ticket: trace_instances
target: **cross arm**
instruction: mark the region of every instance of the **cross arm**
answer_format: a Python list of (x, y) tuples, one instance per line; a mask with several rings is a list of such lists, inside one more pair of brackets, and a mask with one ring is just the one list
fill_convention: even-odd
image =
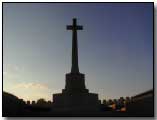
[(73, 26), (69, 25), (67, 25), (67, 30), (72, 30), (73, 28)]
[(83, 30), (83, 26), (77, 26), (76, 29), (79, 30)]
[(67, 25), (66, 29), (67, 27), (67, 30), (73, 30), (74, 29), (79, 30), (83, 30), (83, 26), (75, 26)]

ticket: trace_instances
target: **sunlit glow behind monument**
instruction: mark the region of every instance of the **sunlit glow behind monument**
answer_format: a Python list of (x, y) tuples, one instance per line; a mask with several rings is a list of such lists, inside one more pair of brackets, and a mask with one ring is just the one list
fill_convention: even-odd
[(77, 16), (86, 29), (79, 32), (79, 63), (81, 73), (86, 73), (86, 87), (92, 92), (99, 93), (100, 99), (111, 98), (118, 98), (121, 96), (131, 96), (153, 88), (153, 26), (152, 19), (153, 13), (152, 4), (119, 4), (121, 3), (113, 4), (107, 3), (100, 4), (96, 3), (90, 4), (63, 4), (65, 3), (59, 4), (55, 3), (49, 4), (39, 3), (41, 4), (22, 4), (24, 3), (10, 4), (4, 4), (3, 15), (4, 28), (3, 33), (3, 77), (4, 77), (3, 84), (4, 90), (25, 99), (35, 100), (41, 98), (41, 97), (51, 101), (51, 94), (61, 92), (61, 89), (65, 87), (64, 74), (69, 72), (71, 49), (71, 37), (63, 27), (67, 24), (70, 24), (71, 18)]

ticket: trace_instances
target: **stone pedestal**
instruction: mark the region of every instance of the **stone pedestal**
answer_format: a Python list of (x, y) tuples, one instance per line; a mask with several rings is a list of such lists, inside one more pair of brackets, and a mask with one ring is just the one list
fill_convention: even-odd
[(66, 74), (66, 80), (65, 89), (62, 90), (63, 93), (69, 94), (84, 93), (88, 93), (88, 89), (86, 89), (85, 84), (85, 78), (84, 80), (85, 76), (84, 78), (85, 75), (81, 73), (70, 73)]
[(69, 95), (71, 94), (69, 94), (62, 93), (58, 94), (54, 94), (53, 97), (53, 110), (59, 112), (77, 112), (86, 111), (88, 112), (99, 111), (100, 105), (100, 101), (98, 99), (98, 94), (90, 93), (74, 94)]
[(57, 94), (53, 94), (53, 110), (55, 111), (62, 112), (66, 111), (65, 112), (71, 111), (71, 112), (88, 111), (86, 112), (95, 111), (99, 111), (100, 106), (101, 102), (98, 99), (98, 94), (93, 93), (89, 93), (88, 89), (86, 89), (85, 85), (84, 74), (78, 73), (77, 74), (69, 73), (70, 74), (66, 74), (66, 82), (65, 89), (62, 90), (62, 93)]

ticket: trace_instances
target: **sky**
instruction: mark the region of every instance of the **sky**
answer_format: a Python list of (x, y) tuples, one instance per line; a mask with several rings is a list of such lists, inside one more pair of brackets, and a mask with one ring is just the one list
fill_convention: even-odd
[(66, 29), (66, 25), (72, 24), (72, 18), (77, 18), (78, 25), (83, 25), (84, 29), (78, 31), (78, 46), (79, 66), (80, 72), (85, 74), (85, 81), (86, 87), (90, 92), (99, 94), (99, 99), (112, 99), (121, 97), (132, 96), (144, 92), (153, 88), (153, 3), (3, 3), (3, 91), (11, 93), (25, 100), (36, 100), (40, 98), (44, 98), (47, 100), (52, 100), (52, 94), (56, 93), (60, 93), (65, 86), (65, 74), (70, 72), (71, 68), (72, 33), (72, 32)]

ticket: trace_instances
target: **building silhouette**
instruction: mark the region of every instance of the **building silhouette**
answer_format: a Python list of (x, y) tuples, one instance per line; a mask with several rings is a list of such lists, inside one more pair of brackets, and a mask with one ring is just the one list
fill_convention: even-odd
[(141, 93), (132, 97), (132, 99), (128, 102), (126, 104), (127, 111), (127, 115), (132, 116), (154, 116), (154, 90), (148, 90), (148, 91)]

